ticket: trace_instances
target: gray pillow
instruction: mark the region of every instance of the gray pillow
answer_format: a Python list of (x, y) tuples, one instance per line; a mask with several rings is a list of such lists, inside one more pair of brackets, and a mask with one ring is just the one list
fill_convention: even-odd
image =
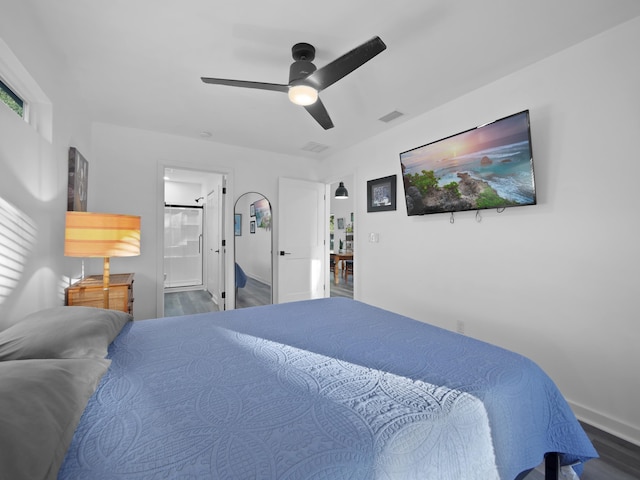
[(0, 360), (63, 358), (105, 358), (109, 345), (125, 324), (133, 318), (125, 312), (88, 307), (72, 306), (64, 307), (60, 306), (38, 311), (27, 316), (12, 326), (0, 332)]
[(0, 362), (0, 477), (15, 480), (52, 479), (56, 478), (80, 418), (89, 399), (109, 365), (111, 360), (87, 358), (89, 359), (24, 360)]

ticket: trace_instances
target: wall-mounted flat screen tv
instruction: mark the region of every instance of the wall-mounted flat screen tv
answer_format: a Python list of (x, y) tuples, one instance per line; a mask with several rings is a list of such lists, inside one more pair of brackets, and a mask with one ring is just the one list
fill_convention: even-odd
[(495, 121), (401, 153), (400, 157), (407, 210), (408, 216), (417, 215), (519, 206), (536, 204), (536, 198), (529, 115), (530, 111), (526, 110)]

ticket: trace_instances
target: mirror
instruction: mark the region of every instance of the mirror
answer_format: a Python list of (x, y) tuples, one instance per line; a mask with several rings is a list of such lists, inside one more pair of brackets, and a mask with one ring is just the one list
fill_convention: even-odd
[(235, 284), (235, 308), (242, 308), (254, 306), (272, 304), (272, 216), (271, 205), (268, 199), (258, 192), (249, 192), (240, 196), (237, 200), (234, 207)]

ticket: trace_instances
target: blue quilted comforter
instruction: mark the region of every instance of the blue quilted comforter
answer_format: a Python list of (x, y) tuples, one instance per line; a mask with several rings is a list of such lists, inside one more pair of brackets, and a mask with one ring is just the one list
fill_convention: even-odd
[(415, 479), (464, 480), (514, 479), (519, 473), (539, 465), (546, 451), (560, 452), (564, 465), (598, 456), (556, 386), (533, 362), (509, 351), (352, 300), (333, 298), (191, 316), (137, 321), (126, 326), (110, 347), (112, 364), (86, 408), (59, 474), (59, 479), (291, 479), (410, 480)]

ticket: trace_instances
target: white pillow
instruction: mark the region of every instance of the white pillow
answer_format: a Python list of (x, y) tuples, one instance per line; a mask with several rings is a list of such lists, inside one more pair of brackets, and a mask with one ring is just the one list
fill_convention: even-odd
[(72, 306), (59, 306), (32, 313), (12, 326), (0, 332), (0, 360), (60, 358), (105, 358), (108, 347), (124, 326), (132, 317), (125, 312), (88, 307)]
[(0, 477), (13, 480), (56, 479), (78, 423), (89, 399), (109, 365), (111, 360), (89, 358), (83, 359), (25, 360), (0, 362)]

